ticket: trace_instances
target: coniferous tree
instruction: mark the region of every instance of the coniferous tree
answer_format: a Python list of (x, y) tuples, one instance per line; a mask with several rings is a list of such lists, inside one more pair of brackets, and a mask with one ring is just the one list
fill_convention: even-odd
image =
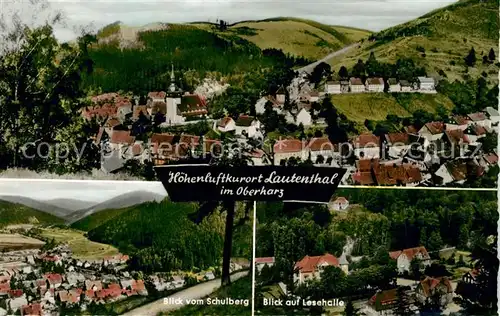
[(349, 73), (346, 67), (345, 66), (341, 66), (339, 70), (338, 74), (341, 79), (344, 79), (349, 77)]
[(496, 61), (496, 56), (495, 52), (493, 48), (491, 48), (488, 55), (489, 60), (492, 62)]
[(468, 54), (464, 59), (467, 66), (472, 67), (474, 66), (477, 60), (477, 59), (474, 47), (472, 47)]

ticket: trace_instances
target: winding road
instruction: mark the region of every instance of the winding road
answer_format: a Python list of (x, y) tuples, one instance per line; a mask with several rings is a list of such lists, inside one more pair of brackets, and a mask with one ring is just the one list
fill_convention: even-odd
[[(184, 301), (187, 299), (200, 299), (209, 295), (218, 289), (221, 283), (221, 279), (219, 278), (196, 285), (180, 291), (164, 298), (155, 301), (132, 310), (122, 315), (127, 316), (155, 316), (162, 312), (167, 312), (182, 308), (185, 305), (170, 305), (164, 304), (164, 299), (176, 299), (180, 298)], [(233, 282), (249, 274), (249, 271), (242, 271), (231, 275), (231, 281)]]
[(356, 43), (351, 44), (341, 49), (331, 53), (319, 60), (315, 61), (315, 62), (296, 70), (300, 73), (303, 72), (311, 73), (316, 66), (322, 62), (328, 62), (328, 60), (332, 59), (332, 58), (345, 53), (347, 52), (358, 45), (360, 44), (356, 42)]

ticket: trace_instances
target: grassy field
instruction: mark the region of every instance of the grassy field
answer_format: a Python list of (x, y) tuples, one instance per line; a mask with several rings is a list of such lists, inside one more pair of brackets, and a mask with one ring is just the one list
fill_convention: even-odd
[(48, 238), (54, 238), (55, 241), (59, 243), (68, 243), (69, 246), (73, 253), (75, 258), (91, 260), (92, 259), (100, 259), (105, 256), (111, 256), (119, 253), (117, 249), (112, 246), (91, 241), (84, 236), (84, 232), (72, 229), (48, 228), (44, 228), (42, 231), (42, 236)]
[[(476, 0), (467, 0), (455, 5), (437, 10), (422, 17), (392, 28), (383, 31), (374, 35), (375, 41), (365, 41), (360, 45), (342, 56), (338, 56), (329, 61), (329, 62), (337, 72), (341, 65), (351, 68), (360, 59), (366, 61), (369, 55), (373, 51), (378, 61), (393, 63), (400, 57), (410, 57), (415, 60), (418, 65), (425, 67), (429, 75), (437, 75), (440, 70), (444, 72), (449, 80), (463, 80), (466, 75), (477, 77), (486, 72), (490, 80), (497, 82), (498, 78), (498, 67), (493, 64), (482, 65), (482, 55), (488, 55), (489, 50), (493, 48), (498, 59), (498, 3), (492, 0), (480, 2)], [(475, 50), (477, 58), (476, 66), (466, 69), (464, 59), (473, 46)]]
[[(298, 56), (302, 56), (314, 60), (321, 58), (330, 53), (339, 49), (348, 44), (359, 40), (368, 36), (370, 32), (365, 30), (338, 26), (331, 26), (310, 20), (284, 17), (282, 18), (275, 18), (257, 21), (245, 21), (231, 25), (225, 33), (237, 35), (255, 44), (262, 49), (272, 48), (281, 49), (285, 52)], [(196, 26), (205, 30), (210, 30), (212, 26), (207, 23), (195, 23)]]
[(411, 116), (412, 113), (419, 109), (433, 113), (438, 106), (441, 105), (450, 110), (453, 108), (453, 103), (445, 96), (438, 94), (420, 94), (416, 93), (400, 94), (396, 97), (388, 93), (362, 93), (358, 94), (341, 94), (332, 96), (332, 101), (338, 111), (344, 114), (348, 119), (361, 124), (367, 119), (378, 121), (385, 120), (388, 114), (393, 114), (402, 117)]

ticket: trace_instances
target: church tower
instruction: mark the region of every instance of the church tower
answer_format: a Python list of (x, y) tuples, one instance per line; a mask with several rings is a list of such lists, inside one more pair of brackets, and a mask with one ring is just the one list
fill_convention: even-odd
[(166, 123), (179, 123), (183, 121), (183, 117), (180, 114), (179, 107), (181, 104), (182, 91), (176, 84), (175, 76), (173, 62), (171, 68), (170, 84), (167, 91), (166, 104)]

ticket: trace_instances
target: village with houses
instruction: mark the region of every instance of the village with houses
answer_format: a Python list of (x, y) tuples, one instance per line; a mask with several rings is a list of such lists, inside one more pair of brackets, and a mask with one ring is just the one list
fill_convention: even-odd
[[(21, 234), (16, 227), (15, 232), (4, 228), (1, 233), (0, 274), (0, 315), (56, 315), (95, 314), (107, 311), (106, 306), (123, 303), (136, 298), (143, 298), (145, 303), (179, 291), (194, 285), (215, 279), (217, 273), (213, 270), (197, 272), (183, 272), (147, 273), (140, 271), (131, 271), (127, 263), (130, 259), (128, 255), (119, 254), (99, 258), (83, 259), (74, 256), (70, 247), (66, 244), (62, 243), (48, 249), (45, 242), (29, 236), (29, 230)], [(230, 270), (235, 272), (249, 267), (240, 262), (231, 262)]]
[[(170, 87), (164, 91), (149, 92), (147, 96), (122, 95), (117, 93), (108, 93), (92, 97), (93, 106), (84, 107), (81, 112), (85, 119), (99, 121), (100, 127), (92, 137), (93, 141), (101, 150), (101, 169), (107, 173), (120, 172), (130, 161), (152, 165), (173, 164), (188, 157), (206, 157), (223, 148), (223, 135), (233, 134), (239, 144), (247, 144), (252, 140), (252, 148), (247, 154), (253, 165), (289, 165), (305, 163), (323, 167), (338, 167), (348, 169), (341, 183), (350, 185), (389, 186), (458, 186), (471, 179), (481, 178), (488, 170), (497, 166), (498, 154), (495, 148), (482, 146), (485, 137), (495, 137), (500, 115), (496, 108), (486, 107), (483, 111), (464, 115), (453, 115), (442, 121), (423, 122), (423, 126), (417, 127), (410, 125), (397, 132), (381, 133), (364, 132), (358, 135), (349, 135), (347, 142), (333, 142), (327, 133), (322, 132), (328, 125), (324, 118), (319, 115), (318, 105), (337, 94), (355, 94), (412, 93), (435, 94), (437, 82), (433, 77), (419, 77), (411, 84), (404, 80), (373, 78), (367, 78), (364, 83), (360, 78), (348, 78), (338, 81), (322, 80), (325, 84), (316, 89), (309, 81), (307, 73), (297, 73), (289, 87), (281, 87), (272, 95), (261, 96), (249, 113), (241, 113), (236, 117), (227, 116), (220, 118), (211, 117), (210, 96), (182, 91), (176, 84), (176, 79), (172, 65)], [(270, 111), (284, 118), (284, 123), (293, 126), (298, 130), (312, 130), (317, 132), (301, 137), (296, 133), (276, 135), (267, 131), (265, 122), (269, 120)], [(196, 133), (193, 127), (202, 125), (205, 132)]]
[[(257, 257), (254, 260), (257, 277), (257, 309), (262, 315), (284, 311), (291, 312), (307, 310), (312, 305), (289, 304), (283, 309), (269, 310), (270, 302), (277, 301), (322, 302), (322, 313), (328, 315), (342, 315), (353, 310), (367, 316), (390, 315), (400, 315), (403, 304), (410, 315), (424, 315), (423, 311), (431, 311), (440, 315), (460, 315), (462, 307), (460, 300), (474, 293), (487, 272), (483, 269), (482, 258), (472, 258), (469, 252), (447, 243), (431, 250), (421, 244), (410, 248), (385, 250), (385, 246), (376, 243), (381, 251), (377, 250), (371, 255), (361, 255), (355, 251), (364, 236), (348, 237), (341, 251), (337, 251), (338, 255), (328, 252), (317, 251), (316, 247), (325, 247), (322, 236), (307, 237), (307, 229), (300, 231), (307, 221), (308, 215), (302, 216), (302, 222), (288, 233), (301, 241), (283, 247), (267, 248), (267, 254), (275, 253), (275, 256)], [(360, 205), (351, 202), (344, 196), (335, 195), (328, 204), (327, 209), (334, 216), (329, 225), (335, 225), (337, 217), (340, 223), (347, 218), (355, 218), (360, 215)], [(377, 240), (391, 232), (380, 231), (380, 227), (375, 228), (376, 233), (366, 230), (366, 220), (358, 219), (365, 222), (364, 232)], [(271, 226), (271, 230), (287, 228), (287, 222), (281, 222), (279, 228)], [(360, 223), (348, 222), (357, 227), (349, 231), (358, 231)], [(257, 241), (260, 235), (267, 228), (260, 228), (257, 232)], [(257, 249), (266, 245), (257, 243)], [(296, 258), (296, 253), (306, 253)], [(350, 309), (346, 307), (347, 302), (352, 305)], [(306, 249), (302, 245), (309, 245)], [(299, 259), (290, 260), (290, 257)]]

